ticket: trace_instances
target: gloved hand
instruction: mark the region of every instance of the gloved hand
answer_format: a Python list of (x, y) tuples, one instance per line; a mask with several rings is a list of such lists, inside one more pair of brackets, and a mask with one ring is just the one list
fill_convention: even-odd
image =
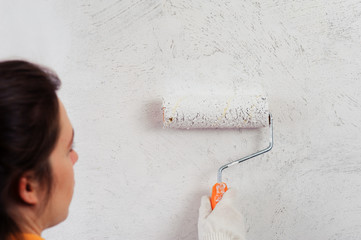
[(235, 204), (236, 197), (236, 193), (234, 189), (229, 189), (223, 196), (222, 200), (217, 204), (212, 212), (210, 198), (207, 196), (203, 196), (201, 200), (201, 205), (199, 211), (198, 230), (199, 240), (245, 240), (245, 229), (244, 224), (243, 217), (240, 212), (236, 208)]

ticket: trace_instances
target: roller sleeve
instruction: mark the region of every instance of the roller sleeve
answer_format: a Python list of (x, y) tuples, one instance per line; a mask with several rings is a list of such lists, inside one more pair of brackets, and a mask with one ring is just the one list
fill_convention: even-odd
[(187, 129), (194, 128), (256, 128), (268, 126), (269, 122), (269, 111), (267, 97), (264, 95), (251, 95), (229, 96), (223, 95), (201, 96), (191, 95), (189, 96), (169, 96), (163, 98), (163, 104), (162, 108), (163, 112), (163, 126), (166, 128), (183, 128)]

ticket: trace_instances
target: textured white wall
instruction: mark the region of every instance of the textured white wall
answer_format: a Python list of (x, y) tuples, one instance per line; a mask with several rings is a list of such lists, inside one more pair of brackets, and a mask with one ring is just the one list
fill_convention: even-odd
[(84, 0), (48, 1), (42, 0), (26, 1), (0, 0), (0, 59), (21, 57), (51, 66), (58, 72), (64, 84), (59, 94), (67, 108), (76, 132), (76, 147), (81, 158), (76, 166), (76, 191), (67, 221), (45, 232), (44, 237), (55, 240), (66, 239), (139, 239), (160, 240), (197, 238), (197, 213), (201, 195), (208, 194), (216, 179), (216, 171), (220, 165), (253, 152), (267, 145), (268, 130), (201, 130), (185, 131), (162, 129), (160, 107), (162, 95), (172, 92), (205, 91), (234, 91), (254, 83), (261, 84), (268, 93), (275, 126), (275, 147), (270, 153), (225, 171), (224, 178), (240, 195), (239, 206), (246, 218), (247, 238), (260, 240), (277, 239), (330, 239), (344, 240), (361, 238), (361, 110), (361, 2), (354, 0), (327, 1), (323, 0), (294, 1), (186, 0), (159, 1), (153, 0), (94, 1)]

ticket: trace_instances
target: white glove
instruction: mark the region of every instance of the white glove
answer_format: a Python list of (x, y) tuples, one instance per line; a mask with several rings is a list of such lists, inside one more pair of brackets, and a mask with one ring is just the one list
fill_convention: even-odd
[(217, 204), (212, 212), (210, 198), (207, 196), (203, 196), (201, 200), (201, 205), (199, 211), (198, 230), (199, 240), (245, 240), (245, 230), (243, 218), (241, 214), (237, 209), (235, 205), (236, 194), (235, 190), (229, 189), (223, 196), (222, 200)]

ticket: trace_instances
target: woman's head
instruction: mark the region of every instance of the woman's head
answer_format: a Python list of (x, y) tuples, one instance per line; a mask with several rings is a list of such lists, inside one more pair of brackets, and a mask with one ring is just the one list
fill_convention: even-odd
[[(72, 167), (77, 158), (77, 154), (69, 149), (65, 152), (60, 149), (65, 148), (64, 141), (71, 141), (72, 135), (72, 127), (62, 104), (58, 99), (56, 92), (60, 85), (60, 81), (54, 72), (47, 69), (25, 61), (8, 61), (0, 63), (0, 223), (0, 238), (4, 240), (7, 234), (23, 231), (23, 224), (27, 224), (26, 214), (36, 214), (29, 218), (35, 217), (43, 222), (45, 228), (64, 220), (67, 214), (67, 208), (70, 202), (60, 203), (54, 197), (64, 200), (64, 196), (59, 196), (59, 192), (72, 195), (73, 176)], [(72, 179), (63, 181), (62, 175), (67, 178), (69, 174)], [(65, 192), (64, 187), (70, 188), (71, 194)], [(70, 181), (69, 186), (64, 186), (64, 182)], [(68, 204), (65, 209), (61, 204)], [(57, 213), (57, 208), (64, 213)], [(69, 170), (69, 160), (72, 164)]]

